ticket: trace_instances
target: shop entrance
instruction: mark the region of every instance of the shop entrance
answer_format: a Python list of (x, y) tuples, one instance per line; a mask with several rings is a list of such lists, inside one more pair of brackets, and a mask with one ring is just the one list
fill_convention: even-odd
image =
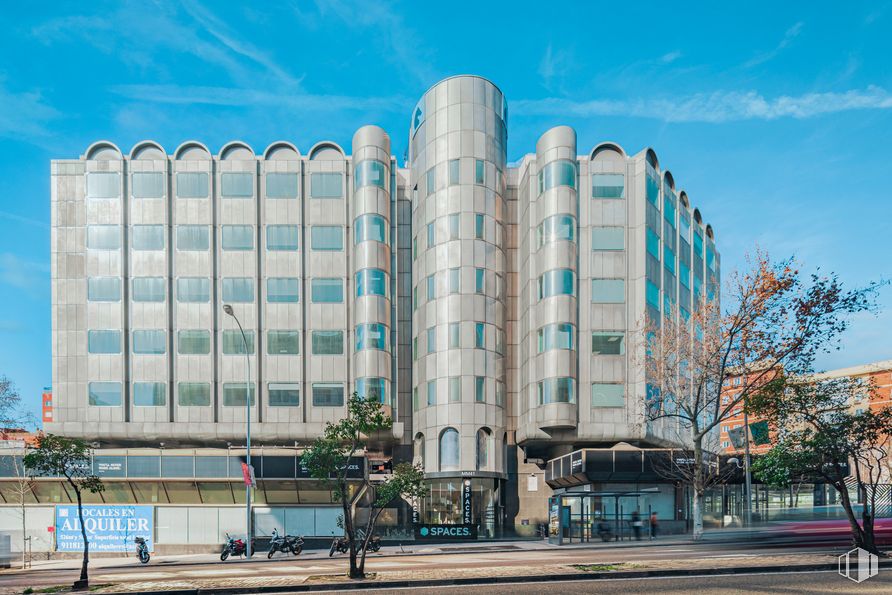
[(636, 510), (641, 524), (642, 535), (653, 507), (649, 499), (659, 494), (659, 488), (646, 488), (638, 491), (618, 492), (570, 492), (552, 496), (549, 500), (549, 522), (548, 535), (549, 543), (557, 545), (595, 541), (601, 541), (605, 536), (610, 540), (629, 540), (634, 539), (633, 521)]

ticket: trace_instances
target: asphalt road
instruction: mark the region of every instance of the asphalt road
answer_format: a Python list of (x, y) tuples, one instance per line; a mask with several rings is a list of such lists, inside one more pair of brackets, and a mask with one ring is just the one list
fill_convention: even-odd
[[(562, 548), (515, 549), (506, 551), (491, 551), (484, 547), (472, 553), (407, 554), (397, 555), (399, 548), (383, 548), (382, 554), (370, 554), (367, 560), (366, 571), (417, 571), (436, 570), (448, 573), (449, 569), (522, 567), (530, 565), (569, 564), (610, 564), (648, 560), (725, 558), (734, 556), (753, 557), (766, 553), (749, 547), (710, 544), (642, 545), (635, 547), (615, 548), (603, 547), (588, 549)], [(258, 577), (299, 579), (311, 575), (344, 573), (347, 562), (345, 554), (329, 558), (326, 551), (306, 551), (298, 557), (279, 555), (268, 561), (264, 554), (249, 561), (241, 559), (220, 562), (219, 557), (210, 555), (181, 558), (155, 558), (147, 565), (140, 565), (136, 559), (98, 559), (91, 563), (90, 579), (92, 584), (128, 582)], [(45, 563), (29, 571), (7, 571), (0, 574), (0, 590), (9, 591), (69, 584), (78, 576), (77, 561), (67, 560), (64, 567), (52, 566), (58, 563)], [(784, 548), (777, 553), (839, 553), (838, 548)]]
[[(892, 571), (880, 571), (879, 575), (858, 584), (840, 576), (835, 572), (804, 572), (695, 577), (574, 581), (554, 583), (525, 584), (521, 583), (492, 586), (473, 586), (474, 595), (520, 595), (550, 593), (569, 595), (597, 593), (602, 594), (679, 594), (706, 593), (718, 595), (749, 593), (793, 594), (800, 593), (817, 594), (889, 594), (892, 590)], [(358, 591), (327, 591), (327, 593), (356, 593), (405, 595), (410, 590), (420, 595), (458, 595), (469, 590), (468, 586), (443, 587)]]

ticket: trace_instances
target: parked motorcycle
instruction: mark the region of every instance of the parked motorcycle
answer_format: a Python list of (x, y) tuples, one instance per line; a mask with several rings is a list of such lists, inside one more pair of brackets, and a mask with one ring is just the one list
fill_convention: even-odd
[[(225, 561), (230, 556), (243, 556), (246, 552), (246, 544), (244, 540), (240, 539), (234, 539), (227, 533), (226, 535), (227, 541), (223, 548), (220, 557), (221, 561)], [(252, 550), (254, 550), (254, 543), (252, 539)]]
[(614, 534), (611, 527), (609, 523), (602, 521), (597, 524), (597, 534), (604, 542), (608, 542), (614, 539)]
[(150, 559), (150, 555), (148, 547), (145, 539), (141, 537), (135, 537), (134, 541), (136, 544), (136, 551), (137, 557), (142, 564), (147, 564)]
[(292, 536), (288, 535), (280, 536), (275, 527), (272, 532), (268, 554), (268, 558), (272, 558), (274, 553), (278, 551), (285, 553), (290, 552), (295, 556), (301, 553), (304, 542), (301, 536)]
[[(333, 556), (334, 552), (345, 553), (349, 550), (350, 545), (350, 541), (346, 536), (334, 538), (329, 553), (329, 557)], [(381, 538), (374, 534), (367, 544), (367, 552), (378, 552), (381, 547)], [(356, 531), (356, 539), (360, 544), (365, 538), (364, 533), (361, 529)]]

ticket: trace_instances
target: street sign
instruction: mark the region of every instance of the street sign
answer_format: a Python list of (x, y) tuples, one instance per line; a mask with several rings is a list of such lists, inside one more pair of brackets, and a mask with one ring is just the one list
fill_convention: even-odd
[(254, 488), (256, 487), (256, 480), (253, 466), (243, 462), (242, 465), (243, 477), (245, 485)]

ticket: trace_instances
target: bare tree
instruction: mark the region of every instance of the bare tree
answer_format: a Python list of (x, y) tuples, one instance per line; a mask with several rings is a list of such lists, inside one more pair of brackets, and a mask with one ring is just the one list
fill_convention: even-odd
[(19, 426), (25, 421), (22, 413), (20, 409), (21, 399), (19, 392), (12, 380), (3, 374), (0, 378), (0, 430), (14, 428)]
[[(36, 482), (33, 478), (29, 476), (20, 457), (14, 455), (11, 457), (15, 477), (12, 483), (11, 490), (19, 505), (19, 513), (21, 520), (22, 538), (21, 536), (22, 558), (22, 568), (26, 568), (26, 541), (27, 537), (26, 520), (26, 509), (25, 504), (32, 492), (34, 486)], [(24, 456), (24, 447), (21, 452)]]
[[(726, 308), (723, 313), (716, 299), (694, 302), (689, 318), (649, 320), (645, 323), (646, 344), (638, 351), (643, 360), (648, 387), (648, 421), (674, 425), (684, 438), (682, 444), (691, 450), (694, 458), (688, 483), (692, 489), (693, 537), (699, 540), (703, 530), (702, 499), (710, 481), (705, 469), (706, 444), (722, 423), (737, 412), (782, 370), (795, 373), (811, 370), (814, 357), (819, 353), (838, 348), (835, 341), (847, 327), (850, 314), (874, 308), (877, 283), (846, 291), (836, 276), (802, 275), (793, 260), (774, 262), (764, 253), (758, 252), (748, 261), (749, 271), (732, 275), (723, 298)], [(732, 394), (723, 389), (723, 382), (732, 377), (740, 379)]]

